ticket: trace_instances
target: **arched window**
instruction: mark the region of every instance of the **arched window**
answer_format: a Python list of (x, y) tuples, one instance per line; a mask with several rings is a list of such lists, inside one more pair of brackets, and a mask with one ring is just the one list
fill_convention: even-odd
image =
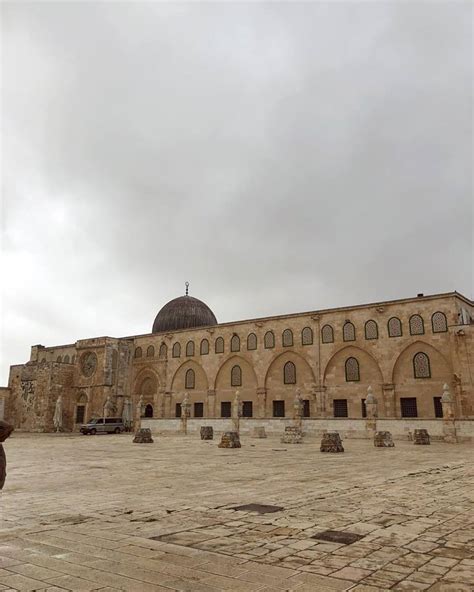
[(188, 357), (194, 356), (195, 349), (193, 341), (188, 341), (186, 345), (186, 356), (190, 356)]
[(257, 337), (254, 333), (250, 333), (247, 338), (247, 350), (256, 350), (257, 348)]
[(358, 359), (351, 357), (346, 360), (345, 365), (345, 374), (346, 382), (360, 381), (360, 373)]
[(153, 407), (151, 404), (147, 404), (145, 408), (144, 417), (147, 418), (153, 418)]
[(334, 334), (333, 329), (331, 325), (324, 325), (321, 330), (321, 333), (322, 343), (333, 343), (334, 341)]
[(302, 345), (312, 345), (313, 343), (313, 332), (311, 328), (309, 327), (304, 327), (301, 334), (301, 339)]
[(373, 320), (368, 320), (365, 324), (365, 339), (367, 340), (371, 340), (378, 339), (378, 327), (377, 323)]
[(58, 356), (56, 361), (59, 363), (63, 362), (62, 361), (62, 357), (60, 356)]
[(186, 371), (185, 378), (185, 388), (188, 389), (194, 389), (195, 387), (195, 373), (193, 369), (189, 369)]
[(165, 359), (167, 356), (167, 345), (164, 343), (163, 342), (160, 346), (159, 353), (159, 358), (161, 359)]
[(241, 367), (237, 365), (236, 365), (232, 367), (231, 372), (231, 386), (242, 386), (242, 374)]
[(432, 329), (433, 333), (447, 332), (447, 318), (443, 312), (438, 311), (433, 314), (431, 319), (432, 323)]
[(264, 340), (264, 347), (268, 349), (270, 348), (274, 348), (275, 346), (275, 339), (273, 331), (269, 331), (265, 333)]
[(149, 345), (146, 352), (146, 357), (154, 357), (155, 355), (155, 350), (153, 345)]
[(290, 361), (286, 363), (285, 364), (283, 370), (283, 379), (284, 384), (296, 384), (296, 368), (294, 363)]
[(203, 339), (201, 342), (200, 347), (200, 353), (201, 355), (205, 355), (209, 354), (209, 342), (207, 339)]
[(69, 355), (65, 355), (64, 359), (64, 363), (70, 364), (68, 363), (70, 363), (70, 360)]
[(356, 337), (355, 336), (355, 327), (350, 321), (346, 321), (343, 326), (343, 341), (347, 342), (350, 341), (355, 341)]
[(289, 346), (293, 346), (293, 334), (291, 330), (289, 329), (285, 329), (282, 334), (282, 345), (285, 347)]
[(240, 339), (238, 335), (233, 335), (231, 339), (231, 344), (230, 342), (231, 348), (231, 352), (239, 352), (240, 350)]
[(418, 352), (413, 358), (414, 378), (430, 378), (431, 376), (430, 361), (428, 355), (422, 352)]
[(175, 358), (179, 358), (181, 355), (181, 347), (179, 342), (177, 342), (173, 345), (172, 352), (172, 357)]
[(400, 319), (396, 317), (393, 317), (389, 319), (388, 324), (388, 331), (389, 337), (398, 337), (402, 336), (402, 325)]
[(218, 337), (215, 342), (215, 353), (224, 353), (224, 340), (222, 337)]
[(410, 317), (409, 322), (409, 326), (410, 334), (413, 335), (423, 335), (424, 333), (424, 323), (423, 319), (420, 315), (416, 314)]
[(134, 355), (135, 358), (141, 358), (142, 356), (142, 349), (141, 347), (137, 347), (135, 350)]

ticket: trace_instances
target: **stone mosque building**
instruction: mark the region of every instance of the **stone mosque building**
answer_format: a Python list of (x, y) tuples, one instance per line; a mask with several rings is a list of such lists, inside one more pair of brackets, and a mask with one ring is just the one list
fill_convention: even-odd
[(102, 417), (106, 400), (116, 416), (121, 418), (125, 402), (134, 408), (143, 396), (142, 415), (156, 425), (176, 425), (184, 392), (188, 393), (191, 404), (191, 418), (204, 418), (215, 423), (231, 416), (231, 403), (238, 389), (243, 405), (243, 417), (269, 423), (291, 417), (295, 391), (299, 387), (304, 403), (304, 415), (308, 420), (350, 422), (365, 418), (365, 400), (369, 384), (378, 400), (378, 418), (390, 420), (439, 420), (443, 413), (440, 401), (444, 383), (448, 385), (454, 401), (456, 419), (474, 420), (474, 303), (457, 292), (415, 297), (384, 302), (239, 321), (219, 324), (213, 312), (205, 303), (187, 294), (167, 303), (157, 314), (150, 333), (122, 338), (98, 337), (79, 340), (71, 344), (51, 346), (33, 345), (29, 362), (11, 366), (4, 415), (17, 429), (31, 431), (52, 431), (56, 398), (62, 394), (65, 429), (73, 431), (92, 417)]

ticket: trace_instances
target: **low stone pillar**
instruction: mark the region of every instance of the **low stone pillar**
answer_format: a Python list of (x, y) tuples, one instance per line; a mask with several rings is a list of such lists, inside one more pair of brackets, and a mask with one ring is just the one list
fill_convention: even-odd
[(200, 430), (200, 434), (201, 440), (213, 440), (213, 427), (211, 426), (201, 426)]
[(281, 443), (292, 444), (298, 444), (302, 443), (303, 439), (301, 428), (297, 426), (286, 426), (284, 434), (281, 438)]
[(344, 450), (340, 436), (338, 432), (327, 432), (323, 434), (321, 442), (320, 451), (325, 452), (335, 453), (344, 452)]
[(268, 438), (267, 437), (264, 426), (258, 426), (253, 428), (252, 436), (255, 438), (260, 438), (260, 439), (264, 438)]
[(377, 413), (377, 401), (373, 393), (370, 385), (369, 384), (366, 400), (365, 398), (366, 414), (366, 430), (370, 438), (375, 436), (376, 431)]
[(391, 433), (387, 431), (376, 431), (374, 437), (374, 447), (394, 447), (393, 438)]
[(222, 434), (221, 441), (218, 445), (219, 448), (241, 448), (239, 433), (234, 431), (227, 431)]
[(443, 413), (443, 438), (446, 443), (456, 443), (458, 442), (455, 423), (454, 402), (450, 393), (448, 385), (444, 383), (443, 390), (443, 394), (441, 398), (441, 401)]
[(419, 445), (430, 445), (430, 437), (428, 431), (425, 429), (415, 429), (414, 432), (413, 436), (413, 440), (414, 444)]
[(150, 428), (140, 428), (135, 434), (133, 441), (133, 443), (153, 443), (154, 441), (152, 437), (151, 431)]

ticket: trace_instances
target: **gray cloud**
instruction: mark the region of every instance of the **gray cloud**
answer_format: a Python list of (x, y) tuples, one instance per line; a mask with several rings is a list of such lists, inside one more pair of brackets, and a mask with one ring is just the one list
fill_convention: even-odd
[(8, 365), (26, 360), (31, 343), (52, 345), (101, 334), (117, 336), (148, 332), (158, 308), (183, 291), (184, 279), (191, 280), (191, 293), (207, 302), (221, 321), (342, 305), (456, 289), (473, 298), (472, 223), (472, 8), (469, 3), (189, 4), (143, 3), (3, 3), (3, 247), (2, 376), (5, 383)]

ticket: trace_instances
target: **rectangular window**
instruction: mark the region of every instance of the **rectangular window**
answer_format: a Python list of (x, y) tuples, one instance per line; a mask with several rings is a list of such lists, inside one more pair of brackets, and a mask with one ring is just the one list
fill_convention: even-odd
[(176, 403), (175, 412), (175, 417), (177, 418), (181, 418), (181, 403)]
[(348, 412), (347, 399), (334, 399), (333, 402), (334, 417), (348, 417)]
[(310, 417), (310, 400), (306, 399), (304, 400), (303, 401), (303, 417)]
[(278, 401), (274, 400), (273, 403), (273, 417), (285, 417), (285, 402), (283, 401)]
[(364, 418), (368, 417), (367, 416), (366, 402), (365, 399), (361, 399), (361, 403), (362, 417)]
[(221, 417), (224, 418), (231, 417), (231, 402), (226, 401), (222, 401), (224, 402), (221, 402)]
[(401, 412), (402, 417), (418, 417), (417, 408), (417, 401), (415, 397), (408, 397), (406, 398), (400, 398)]
[(194, 417), (197, 418), (202, 418), (203, 416), (204, 406), (203, 402), (195, 402), (194, 405)]
[(443, 411), (441, 401), (441, 397), (433, 397), (435, 416), (437, 418), (443, 418)]
[(243, 401), (242, 416), (245, 417), (253, 417), (253, 405), (252, 401)]
[(79, 405), (76, 409), (76, 423), (84, 423), (85, 410), (85, 406), (83, 405)]

